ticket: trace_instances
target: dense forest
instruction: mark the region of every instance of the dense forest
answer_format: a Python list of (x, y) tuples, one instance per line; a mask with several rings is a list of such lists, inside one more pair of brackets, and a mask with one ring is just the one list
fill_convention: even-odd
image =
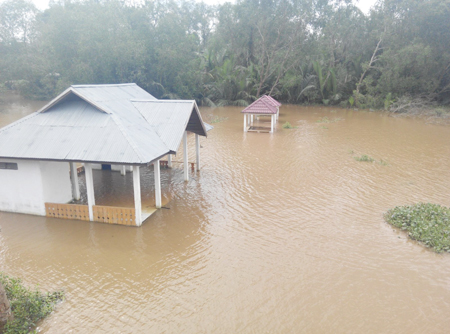
[(158, 98), (172, 98), (195, 99), (201, 105), (245, 105), (265, 93), (289, 103), (313, 103), (370, 108), (388, 108), (393, 102), (405, 97), (429, 99), (441, 104), (450, 104), (450, 0), (379, 0), (369, 14), (364, 14), (349, 0), (240, 0), (213, 7), (200, 2), (180, 0), (143, 0), (139, 6), (118, 0), (53, 1), (45, 11), (38, 11), (32, 3), (22, 0), (9, 0), (0, 4), (0, 89), (14, 89), (31, 98), (49, 99), (73, 84), (134, 82)]

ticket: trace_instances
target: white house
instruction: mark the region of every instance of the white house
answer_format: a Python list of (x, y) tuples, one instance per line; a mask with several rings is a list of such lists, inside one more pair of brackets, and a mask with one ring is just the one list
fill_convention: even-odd
[[(197, 170), (199, 166), (199, 136), (205, 136), (212, 127), (203, 122), (195, 101), (179, 100), (158, 100), (135, 84), (118, 84), (114, 85), (76, 85), (69, 88), (41, 109), (34, 113), (0, 129), (0, 211), (6, 211), (64, 218), (81, 219), (139, 226), (148, 217), (142, 216), (139, 170), (141, 166), (154, 165), (156, 208), (161, 208), (160, 159), (168, 154), (170, 166), (172, 155), (177, 153), (181, 143), (184, 142), (184, 169), (185, 181), (189, 180), (187, 154), (187, 132), (195, 133), (197, 152)], [(123, 173), (128, 169), (133, 171), (133, 180), (135, 208), (116, 208), (112, 211), (105, 207), (96, 207), (92, 168), (109, 168), (119, 170)], [(66, 204), (72, 200), (80, 198), (80, 194), (76, 169), (76, 163), (83, 163), (85, 168), (88, 206)]]

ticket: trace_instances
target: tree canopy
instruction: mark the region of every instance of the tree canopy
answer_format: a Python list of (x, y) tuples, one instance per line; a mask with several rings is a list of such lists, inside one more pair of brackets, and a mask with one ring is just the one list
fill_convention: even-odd
[(138, 6), (119, 0), (61, 0), (52, 2), (49, 9), (40, 12), (27, 0), (9, 0), (0, 4), (0, 86), (18, 90), (33, 98), (48, 99), (73, 84), (135, 82), (158, 98), (180, 98), (195, 99), (203, 105), (246, 105), (264, 93), (290, 103), (315, 103), (349, 105), (378, 109), (403, 96), (426, 96), (446, 105), (450, 101), (450, 0), (379, 0), (369, 14), (362, 13), (350, 0), (242, 0), (217, 6), (186, 0), (145, 0)]

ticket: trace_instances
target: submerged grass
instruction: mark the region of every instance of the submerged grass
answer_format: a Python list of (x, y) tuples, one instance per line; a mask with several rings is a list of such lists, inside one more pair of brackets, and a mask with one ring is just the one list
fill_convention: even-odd
[(398, 206), (386, 212), (384, 216), (385, 220), (390, 224), (408, 232), (408, 236), (412, 239), (420, 242), (429, 247), (438, 253), (445, 252), (450, 252), (450, 208), (445, 207), (437, 204), (425, 203), (420, 203), (409, 206)]
[[(390, 164), (385, 160), (381, 159), (376, 161), (375, 159), (370, 156), (366, 154), (364, 154), (360, 156), (355, 156), (353, 157), (356, 161), (373, 163), (374, 162), (378, 163), (378, 164), (383, 166), (387, 166)], [(348, 149), (348, 153), (352, 155), (355, 154), (355, 151), (350, 149), (349, 151)]]
[(229, 118), (227, 117), (222, 117), (215, 115), (210, 121), (210, 123), (220, 123), (225, 121)]
[(356, 161), (367, 162), (371, 162), (375, 161), (375, 159), (365, 154), (362, 154), (364, 155), (354, 157), (354, 158)]
[(317, 120), (316, 123), (335, 123), (343, 120), (343, 119), (338, 117), (331, 119), (326, 116), (324, 117), (323, 117)]
[(43, 319), (53, 311), (57, 303), (64, 299), (64, 295), (61, 291), (50, 293), (41, 293), (38, 288), (30, 289), (24, 286), (20, 279), (10, 277), (0, 272), (0, 281), (4, 287), (7, 297), (10, 302), (13, 315), (13, 320), (7, 322), (7, 323), (3, 330), (3, 334), (10, 334), (15, 333), (19, 334), (32, 333), (36, 333), (35, 329), (39, 320)]
[(285, 129), (293, 129), (298, 128), (297, 126), (293, 126), (289, 123), (291, 122), (288, 122), (288, 121), (281, 126)]

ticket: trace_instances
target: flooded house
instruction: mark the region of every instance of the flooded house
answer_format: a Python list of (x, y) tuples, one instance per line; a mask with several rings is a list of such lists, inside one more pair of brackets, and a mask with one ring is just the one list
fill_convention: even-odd
[[(167, 156), (167, 164), (171, 166), (172, 157), (183, 144), (184, 179), (188, 182), (187, 132), (194, 133), (196, 140), (196, 168), (199, 169), (199, 136), (205, 136), (212, 127), (203, 121), (195, 100), (159, 100), (135, 84), (116, 84), (112, 85), (73, 85), (36, 112), (0, 129), (0, 210), (19, 213), (138, 226), (161, 206), (160, 159)], [(128, 170), (133, 172), (134, 208), (96, 206), (92, 169), (118, 170), (124, 175)], [(144, 211), (141, 202), (140, 167), (154, 165), (155, 199), (155, 209)], [(81, 198), (77, 170), (78, 166), (84, 166), (86, 182), (87, 205), (68, 203)]]

